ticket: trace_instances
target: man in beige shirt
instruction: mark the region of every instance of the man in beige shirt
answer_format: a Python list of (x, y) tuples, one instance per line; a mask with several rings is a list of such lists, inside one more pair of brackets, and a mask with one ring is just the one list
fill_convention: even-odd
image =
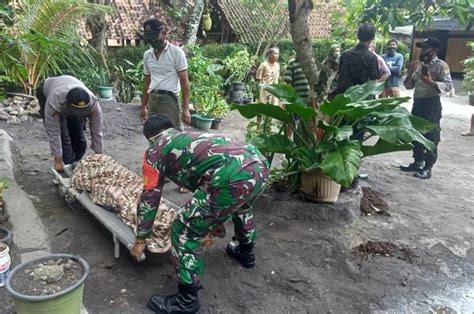
[[(268, 50), (266, 54), (267, 60), (262, 63), (259, 67), (256, 74), (256, 81), (261, 84), (274, 84), (278, 83), (280, 75), (280, 66), (278, 62), (279, 56), (279, 50), (277, 47), (273, 47)], [(261, 89), (259, 95), (259, 102), (264, 103), (270, 103), (278, 106), (278, 98), (273, 96), (265, 90)]]

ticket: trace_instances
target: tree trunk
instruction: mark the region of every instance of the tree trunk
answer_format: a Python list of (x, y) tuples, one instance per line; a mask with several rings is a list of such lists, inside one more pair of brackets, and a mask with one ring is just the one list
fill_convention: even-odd
[[(106, 43), (107, 25), (106, 18), (104, 13), (99, 13), (97, 14), (91, 15), (86, 18), (86, 24), (89, 29), (91, 33), (92, 37), (89, 41), (89, 43), (98, 53), (101, 59), (101, 61), (104, 67), (107, 68), (106, 53)], [(89, 2), (104, 5), (109, 5), (110, 0), (94, 0)]]
[(198, 30), (205, 4), (204, 0), (196, 0), (190, 18), (188, 22), (188, 26), (186, 31), (185, 40), (185, 45), (191, 44), (195, 44), (197, 38), (197, 34)]
[(313, 8), (312, 0), (288, 0), (289, 13), (290, 27), (290, 31), (296, 54), (298, 61), (301, 65), (307, 79), (310, 85), (311, 90), (314, 90), (314, 86), (318, 82), (319, 76), (319, 70), (315, 62), (308, 22), (308, 18)]

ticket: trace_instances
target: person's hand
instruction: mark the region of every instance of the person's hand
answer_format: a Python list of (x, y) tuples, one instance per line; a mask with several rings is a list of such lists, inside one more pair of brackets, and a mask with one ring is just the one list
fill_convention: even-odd
[(65, 166), (63, 161), (61, 157), (57, 157), (59, 158), (54, 158), (54, 169), (58, 172), (63, 172), (64, 170), (64, 166)]
[(420, 63), (420, 61), (416, 60), (415, 60), (410, 63), (407, 76), (411, 76), (415, 71), (418, 67)]
[(146, 107), (142, 107), (141, 110), (140, 114), (140, 118), (142, 123), (145, 123), (147, 119), (147, 109)]
[(182, 111), (182, 120), (185, 125), (189, 126), (191, 121), (191, 117), (190, 114), (189, 109), (185, 109), (183, 110)]
[(434, 85), (435, 83), (432, 79), (430, 72), (428, 72), (427, 75), (420, 75), (420, 80), (424, 82), (425, 84), (430, 85)]
[(141, 257), (146, 247), (146, 243), (135, 243), (133, 247), (132, 248), (130, 255), (133, 257), (138, 261), (140, 262), (141, 261)]

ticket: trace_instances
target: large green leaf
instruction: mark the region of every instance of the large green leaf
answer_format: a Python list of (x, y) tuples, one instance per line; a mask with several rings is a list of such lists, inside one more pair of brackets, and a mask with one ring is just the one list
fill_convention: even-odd
[(382, 124), (372, 125), (368, 125), (366, 128), (370, 131), (379, 136), (383, 140), (390, 143), (397, 144), (408, 144), (414, 141), (421, 143), (424, 147), (431, 151), (434, 149), (434, 144), (423, 136), (420, 132), (413, 127), (408, 116), (404, 117), (395, 117), (387, 121)]
[(252, 145), (253, 145), (263, 153), (265, 154), (270, 153), (274, 153), (291, 154), (294, 148), (295, 144), (285, 136), (280, 134), (275, 134), (267, 135), (260, 135), (253, 137), (250, 141)]
[(371, 95), (375, 95), (379, 94), (383, 91), (385, 82), (369, 81), (365, 83), (365, 84), (353, 86), (346, 90), (344, 94), (354, 102), (356, 102), (364, 100)]
[(294, 103), (296, 104), (289, 104), (285, 105), (287, 111), (296, 115), (305, 120), (311, 119), (317, 116), (317, 113), (314, 108), (305, 106), (298, 104)]
[(242, 116), (248, 119), (254, 118), (258, 115), (264, 115), (277, 120), (288, 123), (292, 121), (292, 116), (287, 112), (283, 109), (281, 107), (269, 104), (258, 103), (254, 104), (241, 105), (231, 104), (231, 110), (238, 110)]
[(389, 112), (400, 106), (403, 103), (407, 102), (411, 97), (404, 97), (402, 98), (387, 98), (371, 100), (352, 103), (348, 104), (344, 111), (347, 120), (352, 120), (372, 114), (377, 113), (381, 114), (385, 112)]
[(349, 186), (357, 175), (361, 160), (362, 154), (360, 148), (360, 143), (357, 141), (348, 141), (346, 142), (338, 143), (337, 148), (333, 151), (328, 152), (324, 157), (320, 165), (323, 173), (329, 176), (338, 183), (344, 186)]
[(350, 138), (351, 137), (353, 133), (353, 129), (352, 126), (348, 125), (343, 125), (345, 126), (338, 127), (336, 132), (336, 136), (335, 140), (339, 142), (340, 141), (346, 140)]
[(361, 149), (363, 153), (364, 157), (380, 154), (399, 151), (407, 151), (412, 149), (413, 145), (411, 144), (396, 144), (387, 142), (379, 138), (375, 145), (371, 146), (368, 146), (362, 145)]
[(267, 91), (274, 96), (278, 98), (281, 102), (289, 104), (294, 104), (296, 103), (301, 104), (305, 104), (304, 102), (299, 96), (295, 88), (287, 84), (274, 84), (270, 85), (262, 84), (261, 87), (262, 88)]
[(340, 111), (346, 110), (347, 104), (351, 103), (351, 99), (343, 94), (339, 94), (331, 101), (324, 101), (322, 105), (321, 103), (320, 110), (320, 111), (331, 117)]

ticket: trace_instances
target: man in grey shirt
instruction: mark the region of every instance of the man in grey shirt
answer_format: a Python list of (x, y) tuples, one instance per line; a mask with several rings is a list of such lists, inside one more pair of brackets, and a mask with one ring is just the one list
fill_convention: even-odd
[(414, 99), (412, 111), (413, 115), (423, 118), (435, 124), (435, 128), (424, 135), (428, 140), (433, 142), (435, 146), (432, 152), (428, 150), (421, 144), (417, 142), (413, 142), (413, 154), (414, 162), (408, 165), (400, 167), (402, 171), (412, 171), (416, 172), (414, 176), (421, 179), (427, 179), (431, 178), (431, 170), (437, 159), (437, 147), (440, 140), (440, 122), (442, 110), (440, 95), (450, 91), (453, 85), (448, 64), (437, 57), (437, 53), (441, 46), (441, 42), (435, 38), (429, 38), (424, 41), (416, 43), (416, 47), (421, 48), (419, 60), (411, 62), (404, 84), (407, 89), (414, 89)]
[(40, 113), (43, 119), (51, 150), (51, 153), (54, 158), (54, 168), (58, 171), (64, 171), (64, 164), (71, 164), (79, 160), (84, 156), (87, 146), (86, 140), (84, 135), (85, 119), (89, 119), (91, 138), (92, 142), (91, 147), (95, 153), (102, 153), (103, 149), (102, 140), (103, 136), (102, 132), (103, 126), (102, 112), (98, 101), (94, 94), (80, 81), (72, 76), (64, 75), (60, 76), (48, 78), (37, 88), (36, 92), (40, 107)]

